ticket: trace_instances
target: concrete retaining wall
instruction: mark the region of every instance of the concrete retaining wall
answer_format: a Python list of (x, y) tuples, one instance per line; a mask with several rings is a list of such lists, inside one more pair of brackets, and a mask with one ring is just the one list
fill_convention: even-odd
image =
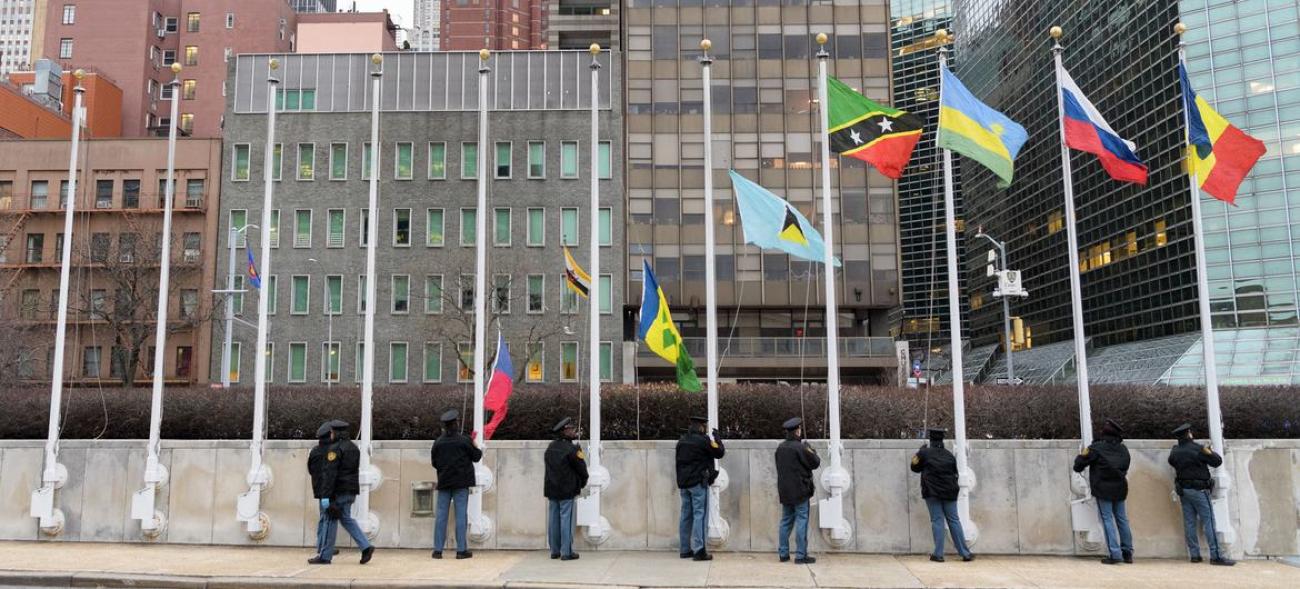
[[(979, 481), (972, 495), (972, 515), (981, 530), (976, 552), (1016, 554), (1088, 554), (1071, 530), (1069, 475), (1077, 444), (1071, 441), (973, 441), (970, 461)], [(161, 459), (172, 475), (157, 502), (170, 521), (159, 543), (253, 544), (235, 518), (235, 497), (246, 489), (247, 443), (236, 441), (163, 441)], [(918, 553), (930, 550), (931, 536), (917, 477), (907, 467), (918, 441), (847, 440), (845, 465), (854, 475), (844, 514), (854, 525), (855, 539), (844, 551), (883, 553)], [(1300, 554), (1300, 440), (1230, 440), (1226, 466), (1233, 476), (1232, 512), (1239, 539), (1232, 551), (1239, 556), (1278, 556)], [(66, 441), (59, 458), (69, 471), (69, 481), (55, 500), (67, 517), (66, 529), (55, 541), (145, 542), (137, 522), (129, 517), (130, 494), (140, 487), (145, 454), (143, 441)], [(597, 549), (580, 540), (580, 550), (676, 550), (679, 503), (674, 481), (673, 442), (606, 442), (602, 456), (614, 479), (603, 500), (603, 513), (613, 525), (613, 536)], [(481, 549), (540, 549), (545, 547), (545, 501), (541, 494), (545, 442), (498, 442), (490, 445), (483, 460), (496, 474), (498, 486), (484, 498), (484, 508), (498, 525), (495, 534)], [(775, 551), (779, 507), (774, 486), (773, 441), (731, 441), (723, 463), (732, 481), (721, 502), (732, 533), (725, 550)], [(1165, 463), (1170, 441), (1130, 441), (1133, 458), (1128, 509), (1139, 557), (1185, 557), (1180, 507), (1171, 496), (1172, 471)], [(381, 517), (378, 545), (425, 549), (432, 544), (432, 517), (412, 515), (412, 485), (436, 480), (428, 459), (430, 442), (377, 442), (374, 459), (385, 480), (371, 500), (371, 509)], [(311, 546), (314, 542), (317, 509), (311, 499), (305, 464), (310, 442), (268, 441), (265, 459), (274, 472), (274, 485), (263, 496), (263, 509), (272, 519), (267, 545)], [(42, 441), (0, 441), (0, 540), (39, 540), (37, 521), (28, 516), (29, 494), (38, 484), (42, 462)], [(818, 533), (810, 539), (816, 552), (831, 551)]]

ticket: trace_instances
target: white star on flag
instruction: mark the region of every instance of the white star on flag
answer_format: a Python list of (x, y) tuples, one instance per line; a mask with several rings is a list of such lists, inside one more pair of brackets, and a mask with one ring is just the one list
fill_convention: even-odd
[(878, 123), (881, 128), (881, 132), (888, 132), (892, 131), (892, 120), (887, 118), (883, 118)]
[(864, 143), (859, 133), (854, 129), (850, 129), (850, 137), (852, 141), (853, 141), (855, 145), (860, 145)]

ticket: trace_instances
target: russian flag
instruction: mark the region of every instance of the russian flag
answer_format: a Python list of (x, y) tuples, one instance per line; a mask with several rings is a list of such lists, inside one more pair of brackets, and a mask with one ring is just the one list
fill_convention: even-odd
[(1063, 66), (1059, 71), (1064, 115), (1063, 125), (1066, 145), (1070, 148), (1098, 155), (1104, 169), (1116, 180), (1146, 185), (1148, 173), (1147, 167), (1135, 154), (1136, 144), (1120, 137), (1107, 123), (1095, 107), (1080, 90)]
[(508, 405), (508, 400), (512, 393), (513, 387), (512, 373), (513, 369), (507, 344), (503, 336), (499, 331), (498, 346), (492, 372), (484, 399), (484, 409), (493, 412), (492, 418), (484, 427), (484, 440), (490, 440), (496, 429), (506, 416)]

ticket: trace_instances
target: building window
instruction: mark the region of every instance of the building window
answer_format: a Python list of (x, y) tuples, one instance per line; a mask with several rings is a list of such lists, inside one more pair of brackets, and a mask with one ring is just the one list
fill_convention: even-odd
[(578, 208), (561, 208), (561, 246), (576, 246), (579, 244), (578, 235)]
[(194, 12), (187, 13), (187, 18), (186, 31), (192, 33), (196, 33), (200, 31), (200, 13)]
[(512, 212), (510, 208), (495, 208), (494, 213), (493, 242), (494, 246), (501, 247), (509, 247), (511, 243), (512, 217)]
[(267, 342), (267, 345), (264, 354), (266, 358), (265, 382), (269, 383), (273, 382), (274, 362), (274, 342)]
[(369, 209), (359, 209), (359, 246), (364, 247), (368, 246), (370, 229), (369, 226)]
[(561, 306), (560, 310), (561, 314), (576, 314), (578, 310), (578, 296), (576, 292), (568, 286), (562, 274), (559, 281), (561, 294)]
[(276, 107), (277, 111), (313, 111), (315, 108), (315, 89), (290, 89), (276, 95)]
[(190, 45), (185, 47), (185, 61), (184, 65), (189, 66), (196, 66), (200, 63), (198, 61), (199, 47)]
[(477, 178), (477, 169), (478, 165), (477, 156), (477, 143), (461, 143), (461, 179), (473, 179)]
[(509, 179), (511, 175), (512, 145), (510, 142), (497, 142), (495, 146), (495, 178), (502, 179)]
[(235, 22), (235, 15), (232, 11), (225, 14), (225, 29), (233, 29)]
[(363, 314), (366, 312), (367, 298), (368, 300), (367, 294), (366, 275), (358, 275), (358, 294), (357, 298), (358, 302), (357, 309), (357, 314)]
[(442, 142), (430, 142), (428, 145), (429, 149), (428, 160), (428, 178), (432, 180), (435, 179), (446, 179), (446, 144)]
[(202, 208), (205, 189), (205, 179), (187, 179), (186, 184), (186, 197), (185, 208)]
[(26, 254), (25, 259), (28, 264), (37, 264), (42, 263), (43, 257), (44, 234), (40, 233), (33, 234), (29, 233), (26, 238)]
[(526, 347), (527, 353), (525, 377), (527, 382), (543, 382), (545, 377), (544, 364), (545, 355), (544, 352), (544, 342), (529, 342)]
[(562, 360), (560, 381), (564, 382), (576, 382), (577, 378), (577, 367), (578, 343), (574, 341), (561, 342), (561, 352)]
[(599, 245), (604, 246), (612, 246), (612, 210), (609, 208), (601, 208), (598, 212), (598, 233)]
[(392, 275), (390, 284), (392, 299), (390, 312), (393, 314), (405, 314), (409, 313), (409, 295), (410, 279), (408, 275)]
[(598, 178), (603, 179), (612, 179), (612, 161), (611, 142), (607, 141), (601, 141), (598, 145)]
[(612, 275), (606, 274), (602, 274), (599, 278), (600, 314), (612, 314)]
[(76, 5), (66, 4), (63, 6), (62, 25), (71, 25), (75, 24)]
[(528, 178), (540, 179), (545, 177), (545, 142), (531, 141), (528, 144)]
[(468, 310), (473, 309), (475, 295), (474, 291), (475, 287), (475, 274), (464, 273), (459, 276), (459, 290), (460, 294), (459, 301), (461, 310)]
[(170, 33), (174, 33), (178, 31), (178, 19), (175, 17), (166, 17), (163, 22), (164, 22), (164, 27), (165, 32)]
[(232, 154), (233, 165), (232, 168), (232, 181), (248, 181), (250, 178), (250, 144), (236, 144), (233, 149)]
[(282, 176), (282, 144), (278, 143), (274, 143), (272, 150), (272, 162), (271, 166), (272, 180), (275, 181), (280, 181)]
[(169, 66), (176, 62), (176, 50), (164, 49), (162, 52), (162, 66)]
[(196, 96), (196, 91), (197, 81), (192, 79), (183, 80), (182, 87), (182, 98), (185, 100), (194, 100)]
[(95, 208), (100, 209), (112, 208), (113, 189), (114, 185), (113, 180), (96, 180), (96, 193)]
[[(33, 181), (31, 184), (31, 196), (29, 208), (34, 209), (45, 209), (47, 206), (48, 190), (48, 181)], [(0, 201), (8, 201), (10, 197), (7, 190), (0, 197)]]
[(471, 382), (473, 377), (472, 369), (473, 357), (473, 349), (471, 344), (467, 342), (457, 342), (457, 349), (458, 362), (457, 371), (457, 381), (461, 383)]
[(362, 180), (370, 180), (370, 169), (372, 156), (371, 149), (371, 145), (368, 141), (363, 143), (362, 166)]
[(247, 211), (243, 209), (232, 209), (229, 214), (229, 223), (228, 228), (238, 231), (235, 235), (235, 247), (240, 248), (246, 247), (247, 241), (246, 231), (243, 230), (247, 223)]
[(339, 342), (331, 341), (322, 343), (322, 382), (338, 382), (340, 378), (340, 361), (341, 345)]
[(274, 315), (277, 311), (278, 280), (276, 275), (271, 275), (264, 278), (265, 294), (268, 301), (268, 315)]
[(229, 379), (231, 383), (236, 383), (240, 382), (242, 342), (231, 342), (230, 359), (230, 366)]
[(301, 181), (309, 181), (314, 180), (314, 144), (310, 143), (300, 143), (298, 146), (298, 166), (297, 179)]
[(302, 275), (295, 275), (291, 277), (292, 286), (291, 315), (306, 315), (309, 311), (310, 276)]
[(325, 314), (330, 315), (340, 315), (342, 310), (342, 275), (329, 275), (325, 277), (326, 297), (326, 305)]
[(345, 211), (342, 209), (331, 209), (327, 211), (327, 248), (340, 248), (345, 246)]
[(365, 351), (363, 342), (357, 342), (354, 359), (354, 381), (359, 383), (363, 380), (364, 360)]
[(292, 342), (288, 345), (290, 354), (287, 381), (293, 383), (301, 383), (306, 381), (306, 342)]
[(395, 178), (401, 180), (409, 180), (413, 178), (413, 143), (397, 143), (395, 147)]
[(561, 143), (561, 174), (562, 178), (578, 178), (578, 142), (574, 141), (565, 141)]
[(441, 353), (441, 344), (427, 342), (424, 344), (423, 365), (423, 381), (427, 383), (440, 383), (442, 378)]
[(332, 143), (330, 149), (330, 167), (329, 180), (347, 180), (347, 163), (348, 147), (347, 143)]
[(73, 54), (73, 40), (69, 38), (63, 38), (60, 40), (59, 53), (59, 59), (71, 59)]
[(388, 379), (390, 383), (405, 383), (407, 380), (407, 360), (408, 344), (404, 342), (391, 342), (390, 346), (389, 369), (389, 375)]
[(425, 314), (437, 314), (443, 311), (443, 275), (431, 275), (426, 277), (425, 288)]
[(602, 382), (613, 382), (613, 351), (612, 342), (600, 342), (599, 360), (600, 364), (599, 369), (599, 377)]
[(444, 224), (444, 209), (431, 209), (426, 210), (426, 246), (431, 247), (442, 247), (445, 241)]
[(101, 354), (102, 348), (98, 346), (86, 346), (83, 351), (83, 357), (82, 376), (88, 378), (99, 378), (101, 374)]
[(269, 236), (269, 240), (272, 248), (278, 248), (280, 239), (280, 209), (273, 209), (271, 212), (271, 219), (270, 228), (268, 232)]
[(392, 244), (398, 247), (409, 247), (411, 244), (411, 209), (394, 209), (394, 220)]
[(544, 298), (545, 284), (544, 275), (540, 274), (529, 274), (527, 280), (527, 313), (540, 313), (544, 312)]
[(188, 133), (192, 133), (193, 129), (194, 113), (182, 113), (180, 116), (179, 129)]
[(295, 223), (294, 248), (311, 248), (311, 242), (312, 209), (304, 210), (300, 209), (295, 211)]
[[(139, 179), (127, 179), (123, 181), (123, 208), (132, 209), (138, 209), (140, 206), (140, 196), (141, 184)], [(165, 190), (159, 192), (159, 196), (160, 203), (165, 200)], [(162, 180), (164, 187), (167, 180)]]
[(476, 242), (476, 232), (477, 230), (476, 209), (462, 208), (460, 212), (460, 242), (462, 246), (469, 247), (474, 246)]
[(497, 274), (493, 276), (493, 292), (492, 307), (494, 312), (501, 314), (509, 314), (511, 303), (511, 276), (507, 274)]
[(526, 245), (530, 247), (540, 247), (544, 246), (545, 238), (545, 208), (529, 208), (527, 212)]

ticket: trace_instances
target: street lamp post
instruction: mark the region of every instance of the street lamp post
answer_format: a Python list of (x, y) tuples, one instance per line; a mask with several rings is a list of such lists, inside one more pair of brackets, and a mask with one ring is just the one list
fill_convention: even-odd
[(981, 226), (974, 237), (986, 239), (996, 247), (999, 253), (1000, 269), (991, 273), (999, 277), (999, 286), (994, 290), (993, 295), (1002, 299), (1004, 319), (1004, 331), (1006, 340), (1007, 376), (1007, 382), (1012, 385), (1018, 384), (1014, 373), (1013, 352), (1013, 333), (1011, 327), (1009, 307), (1009, 297), (1014, 296), (1028, 297), (1028, 292), (1021, 288), (1019, 278), (1013, 281), (1007, 260), (1006, 243), (995, 239), (983, 231)]

